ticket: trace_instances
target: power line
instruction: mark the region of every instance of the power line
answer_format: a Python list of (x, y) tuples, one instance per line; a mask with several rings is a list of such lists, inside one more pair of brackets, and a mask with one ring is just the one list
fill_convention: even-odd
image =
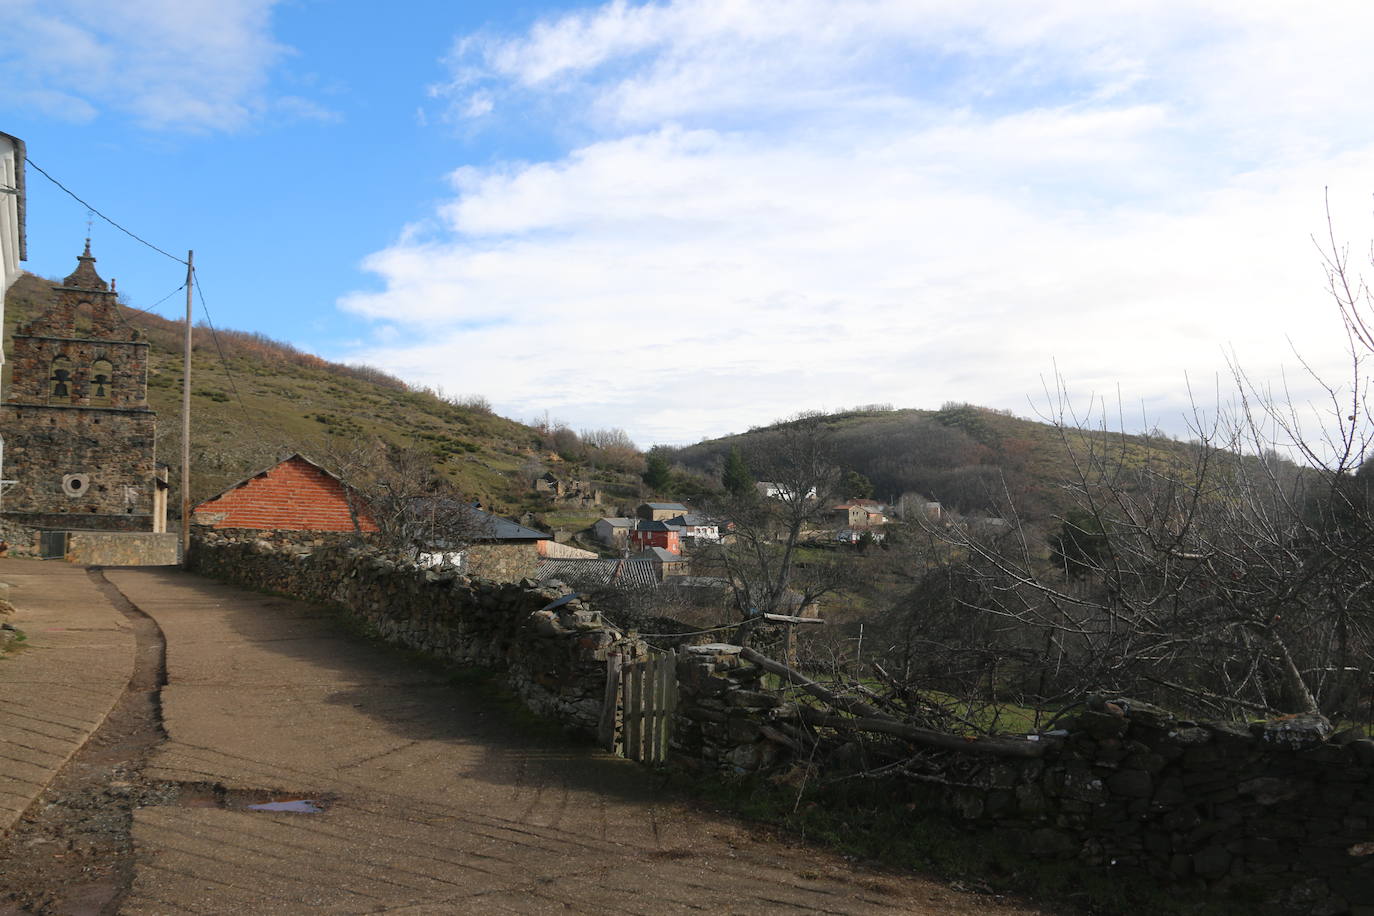
[(77, 195), (35, 163), (32, 159), (25, 157), (25, 165), (32, 168), (90, 211), (120, 231), (149, 248), (185, 266), (186, 261), (164, 250), (142, 238), (109, 217)]
[(152, 305), (145, 308), (141, 308), (131, 305), (121, 305), (121, 307), (138, 314), (146, 315), (150, 317), (164, 317), (153, 315), (152, 310), (156, 308), (186, 287), (184, 282)]
[(246, 421), (253, 430), (260, 444), (266, 445), (266, 441), (261, 431), (254, 422), (247, 408), (237, 387), (235, 379), (221, 345), (204, 297), (199, 272), (194, 272), (193, 277), (193, 283), (196, 294), (200, 300), (201, 306), (215, 346), (231, 388), (243, 414)]

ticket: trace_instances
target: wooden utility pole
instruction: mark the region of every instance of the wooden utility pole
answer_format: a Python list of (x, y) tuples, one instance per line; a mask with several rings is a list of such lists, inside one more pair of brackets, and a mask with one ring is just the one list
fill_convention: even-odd
[(184, 357), (181, 438), (181, 541), (183, 566), (190, 567), (190, 419), (191, 385), (192, 321), (193, 289), (194, 280), (193, 252), (188, 249), (186, 289), (186, 310), (184, 334)]

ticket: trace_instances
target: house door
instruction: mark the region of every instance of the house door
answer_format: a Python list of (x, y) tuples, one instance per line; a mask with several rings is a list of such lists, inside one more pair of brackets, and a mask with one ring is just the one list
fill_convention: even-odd
[(40, 536), (40, 558), (45, 559), (65, 559), (67, 551), (67, 538), (68, 532), (62, 531), (41, 531)]

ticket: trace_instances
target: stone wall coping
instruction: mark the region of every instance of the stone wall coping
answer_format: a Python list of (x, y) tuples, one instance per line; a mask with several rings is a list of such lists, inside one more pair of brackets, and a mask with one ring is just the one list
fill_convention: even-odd
[(90, 412), (155, 415), (155, 411), (148, 407), (116, 407), (101, 405), (60, 404), (44, 403), (29, 403), (10, 399), (5, 406), (13, 408), (57, 410), (76, 410)]
[(701, 645), (688, 646), (684, 649), (688, 654), (707, 655), (739, 655), (743, 648), (737, 645), (720, 643), (710, 643)]
[(125, 340), (102, 338), (81, 338), (39, 334), (16, 333), (11, 335), (12, 339), (50, 340), (77, 343), (88, 343), (102, 345), (117, 345), (150, 347), (149, 341), (139, 340)]

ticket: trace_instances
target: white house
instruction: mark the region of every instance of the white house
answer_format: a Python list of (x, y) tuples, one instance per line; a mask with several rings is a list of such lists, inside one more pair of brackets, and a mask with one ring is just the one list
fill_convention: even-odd
[(683, 537), (706, 541), (720, 541), (719, 523), (700, 515), (688, 513), (666, 520), (665, 523), (670, 527), (679, 529)]
[[(760, 481), (754, 485), (765, 498), (782, 500), (794, 498), (793, 487), (783, 483)], [(818, 496), (816, 488), (812, 486), (805, 495), (805, 499), (814, 499)]]
[[(22, 140), (0, 131), (0, 326), (3, 326), (5, 294), (21, 273), (20, 262), (27, 259), (25, 228), (25, 182), (24, 173), (25, 147)], [(3, 470), (3, 439), (0, 439), (0, 478), (4, 477)], [(0, 479), (0, 493), (9, 482)], [(4, 362), (3, 349), (0, 347), (0, 366)]]
[[(3, 295), (21, 274), (20, 262), (27, 259), (25, 231), (25, 186), (24, 171), (25, 149), (22, 141), (8, 134), (0, 132), (0, 282), (0, 321), (3, 321)], [(0, 363), (4, 359), (0, 353)]]

